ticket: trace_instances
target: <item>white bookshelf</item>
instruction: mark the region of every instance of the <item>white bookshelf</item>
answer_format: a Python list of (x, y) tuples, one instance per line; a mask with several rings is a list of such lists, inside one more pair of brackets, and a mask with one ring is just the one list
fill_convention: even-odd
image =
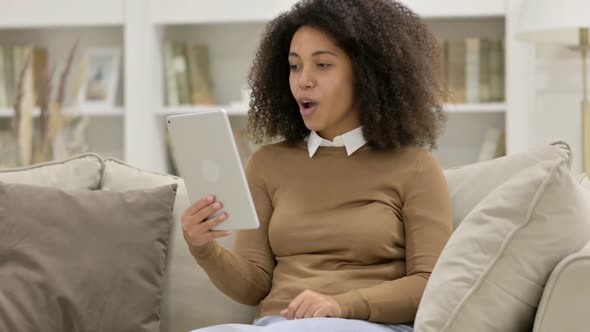
[[(230, 116), (247, 116), (248, 108), (247, 104), (243, 106), (227, 105), (180, 105), (182, 106), (164, 107), (158, 110), (156, 114), (163, 115), (186, 114), (192, 113), (207, 112), (222, 109)], [(444, 111), (450, 114), (504, 114), (506, 111), (506, 103), (483, 103), (481, 104), (444, 104)]]
[[(4, 118), (10, 118), (13, 116), (14, 112), (12, 109), (6, 108), (0, 108), (0, 120)], [(39, 112), (36, 109), (35, 113)]]
[(93, 118), (111, 117), (118, 118), (122, 118), (124, 115), (124, 109), (121, 107), (111, 107), (107, 108), (99, 108), (77, 109), (65, 109), (64, 114), (71, 116), (85, 116)]
[[(245, 125), (247, 107), (230, 106), (239, 98), (265, 24), (279, 13), (290, 8), (296, 0), (107, 0), (98, 2), (87, 0), (55, 0), (48, 2), (37, 0), (0, 0), (0, 43), (32, 43), (50, 48), (50, 56), (64, 59), (70, 44), (79, 35), (82, 48), (92, 46), (120, 46), (123, 51), (122, 65), (118, 96), (113, 110), (98, 111), (83, 114), (90, 115), (92, 124), (89, 130), (90, 144), (93, 150), (117, 156), (138, 167), (159, 171), (166, 171), (165, 128), (163, 119), (166, 115), (199, 112), (220, 108), (227, 110), (233, 125)], [(506, 38), (506, 103), (444, 105), (450, 119), (436, 153), (447, 167), (475, 161), (485, 133), (490, 127), (506, 128), (508, 153), (528, 148), (527, 133), (530, 125), (531, 91), (536, 85), (523, 75), (523, 70), (530, 70), (534, 58), (533, 47), (516, 41), (513, 34), (519, 14), (521, 0), (401, 0), (424, 18), (435, 35), (445, 39), (472, 37)], [(217, 106), (179, 106), (169, 107), (164, 104), (164, 82), (162, 76), (161, 47), (164, 40), (182, 42), (203, 43), (208, 45), (210, 54), (210, 69)], [(0, 110), (0, 121), (7, 121), (8, 110)]]
[(13, 28), (25, 28), (38, 27), (42, 28), (72, 26), (109, 26), (118, 25), (120, 26), (124, 24), (124, 8), (122, 0), (102, 0), (98, 1), (80, 0), (53, 0), (49, 1), (35, 0), (0, 0), (0, 29)]
[(444, 110), (449, 113), (464, 114), (486, 114), (493, 113), (502, 114), (506, 112), (506, 103), (482, 103), (480, 104), (447, 104), (444, 106)]
[[(121, 117), (125, 114), (123, 108), (119, 107), (115, 107), (111, 108), (97, 108), (84, 110), (76, 109), (72, 108), (63, 110), (63, 114), (67, 116), (78, 117), (86, 116), (94, 118), (99, 117)], [(10, 118), (14, 115), (14, 110), (9, 108), (0, 108), (0, 118)], [(39, 116), (40, 112), (39, 108), (35, 108), (31, 114), (35, 117)]]
[[(12, 21), (0, 19), (0, 46), (16, 46), (31, 45), (47, 49), (49, 66), (56, 69), (51, 83), (53, 92), (57, 90), (60, 76), (71, 48), (75, 42), (79, 42), (70, 73), (67, 79), (65, 104), (62, 112), (70, 117), (89, 117), (87, 137), (91, 151), (119, 158), (124, 158), (124, 143), (123, 128), (126, 114), (124, 104), (125, 76), (121, 70), (114, 107), (88, 107), (84, 108), (77, 106), (75, 91), (80, 82), (81, 61), (84, 50), (88, 48), (105, 47), (116, 47), (125, 50), (122, 2), (118, 0), (98, 3), (87, 1), (73, 1), (59, 0), (51, 3), (52, 9), (45, 8), (46, 2), (27, 0), (22, 2), (10, 1), (10, 5), (2, 6), (12, 11)], [(13, 115), (12, 108), (0, 109), (0, 122), (4, 122), (3, 128)], [(45, 17), (32, 22), (26, 14), (29, 11)], [(40, 8), (45, 11), (31, 11), (31, 8)], [(33, 115), (38, 116), (40, 110), (34, 109)], [(63, 12), (64, 17), (59, 16), (58, 11)], [(7, 13), (2, 11), (1, 16)], [(0, 0), (0, 4), (6, 0)]]
[[(19, 46), (30, 45), (47, 49), (49, 66), (54, 67), (55, 71), (52, 82), (53, 90), (57, 89), (59, 78), (66, 63), (71, 48), (78, 40), (78, 49), (75, 55), (70, 73), (67, 79), (65, 106), (76, 104), (75, 90), (79, 83), (81, 68), (81, 61), (84, 50), (88, 48), (111, 47), (117, 47), (124, 51), (125, 47), (123, 26), (90, 26), (28, 27), (0, 29), (0, 46)], [(115, 105), (120, 108), (124, 103), (124, 75), (120, 75)]]
[(401, 1), (425, 18), (475, 18), (498, 17), (504, 17), (506, 14), (505, 0), (449, 0), (445, 1), (427, 0), (403, 0)]
[[(152, 21), (157, 24), (187, 24), (257, 22), (263, 22), (271, 19), (298, 1), (294, 0), (250, 0), (241, 4), (235, 0), (150, 0), (150, 11)], [(504, 0), (449, 0), (445, 1), (427, 0), (401, 0), (423, 16), (428, 18), (495, 17), (505, 16), (505, 9)]]
[(244, 3), (234, 0), (218, 0), (214, 1), (206, 0), (150, 0), (150, 9), (152, 22), (163, 25), (172, 24), (197, 24), (216, 23), (261, 22), (270, 20), (296, 2), (296, 0), (250, 0)]
[(228, 116), (247, 116), (248, 106), (221, 105), (208, 105), (204, 106), (196, 105), (182, 105), (184, 106), (167, 107), (160, 109), (157, 113), (163, 116), (181, 114), (200, 113), (214, 111), (222, 109), (225, 110)]

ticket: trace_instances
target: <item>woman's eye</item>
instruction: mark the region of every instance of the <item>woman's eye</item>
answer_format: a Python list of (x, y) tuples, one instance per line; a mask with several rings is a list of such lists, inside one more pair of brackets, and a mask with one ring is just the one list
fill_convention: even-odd
[(293, 64), (289, 66), (291, 67), (290, 68), (292, 71), (297, 70), (298, 70), (300, 66), (298, 65)]
[(317, 65), (319, 66), (319, 67), (323, 69), (327, 68), (331, 66), (330, 64), (321, 63)]

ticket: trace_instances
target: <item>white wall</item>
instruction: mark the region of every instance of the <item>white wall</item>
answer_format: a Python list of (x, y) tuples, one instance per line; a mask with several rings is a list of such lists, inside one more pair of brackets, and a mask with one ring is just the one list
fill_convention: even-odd
[(563, 46), (549, 45), (539, 45), (537, 48), (535, 90), (534, 116), (531, 120), (533, 124), (531, 135), (531, 142), (537, 146), (559, 140), (563, 140), (571, 145), (574, 155), (572, 170), (576, 174), (582, 172), (582, 142), (581, 119), (582, 80), (581, 67), (582, 69), (580, 54)]

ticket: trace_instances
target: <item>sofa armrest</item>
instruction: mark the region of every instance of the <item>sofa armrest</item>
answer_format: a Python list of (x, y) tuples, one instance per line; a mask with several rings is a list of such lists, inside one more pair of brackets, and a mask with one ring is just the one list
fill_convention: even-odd
[(590, 324), (590, 317), (588, 310), (590, 303), (590, 254), (590, 241), (582, 250), (567, 257), (559, 263), (553, 271), (545, 287), (539, 307), (537, 311), (533, 332), (575, 331), (587, 331)]

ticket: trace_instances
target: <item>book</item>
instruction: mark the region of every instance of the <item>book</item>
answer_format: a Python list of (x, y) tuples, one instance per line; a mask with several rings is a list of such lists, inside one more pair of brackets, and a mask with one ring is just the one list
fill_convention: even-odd
[(466, 38), (464, 39), (438, 41), (444, 57), (443, 66), (440, 71), (445, 90), (449, 91), (450, 98), (445, 102), (456, 103), (476, 103), (503, 102), (505, 98), (505, 87), (504, 40), (492, 40), (484, 38)]
[(502, 40), (496, 40), (494, 41), (490, 41), (489, 52), (489, 82), (490, 88), (489, 101), (496, 102), (500, 102), (505, 100), (505, 78), (504, 55), (504, 48)]
[(493, 159), (501, 157), (505, 155), (505, 136), (504, 129), (500, 128), (489, 128), (486, 133), (479, 154), (479, 161), (484, 161)]
[(176, 81), (175, 72), (173, 64), (173, 45), (169, 42), (164, 42), (162, 53), (163, 57), (164, 76), (166, 95), (166, 105), (171, 106), (177, 106), (179, 103), (178, 91)]
[(168, 106), (185, 105), (214, 105), (216, 102), (214, 97), (212, 80), (210, 75), (209, 54), (209, 48), (205, 45), (174, 42), (164, 42), (162, 52), (166, 94), (166, 103)]
[(3, 108), (8, 107), (7, 86), (6, 88), (7, 82), (5, 78), (5, 68), (4, 53), (4, 49), (1, 45), (0, 48), (0, 74), (2, 78), (0, 80), (0, 108)]
[(176, 82), (177, 89), (178, 95), (178, 100), (181, 105), (191, 104), (191, 87), (189, 77), (187, 60), (186, 59), (186, 44), (176, 43), (172, 46), (173, 54), (172, 65)]
[(212, 91), (212, 86), (209, 71), (209, 58), (207, 45), (186, 45), (186, 51), (191, 91), (191, 103), (194, 105), (208, 105), (215, 104), (215, 102)]
[(492, 101), (491, 96), (491, 79), (490, 54), (490, 50), (491, 42), (486, 39), (482, 39), (480, 46), (480, 55), (479, 78), (478, 87), (479, 93), (479, 97), (477, 102), (483, 103)]
[(15, 99), (15, 92), (16, 80), (14, 76), (13, 47), (3, 47), (4, 61), (4, 70), (3, 75), (5, 84), (6, 96), (6, 106), (11, 108), (14, 107)]
[(36, 106), (40, 107), (48, 101), (43, 98), (50, 98), (44, 92), (48, 87), (47, 85), (49, 84), (47, 80), (49, 74), (48, 71), (48, 54), (46, 49), (42, 48), (35, 47), (29, 46), (28, 48), (32, 50), (32, 59), (33, 77), (34, 81), (36, 98), (35, 97)]
[(19, 79), (27, 57), (30, 55), (31, 66), (33, 75), (35, 99), (35, 105), (40, 107), (41, 101), (37, 100), (46, 87), (47, 81), (46, 77), (47, 73), (47, 65), (48, 59), (47, 50), (43, 48), (38, 48), (31, 45), (25, 45), (21, 46), (8, 46), (0, 47), (0, 107), (13, 108), (15, 105)]
[(447, 66), (447, 73), (448, 77), (447, 80), (451, 97), (450, 103), (466, 103), (466, 45), (465, 40), (449, 40), (447, 46), (446, 52)]
[(448, 89), (448, 82), (447, 63), (446, 65), (447, 59), (446, 57), (448, 44), (444, 39), (437, 38), (437, 41), (439, 49), (439, 57), (437, 65), (438, 65), (438, 73), (439, 77), (438, 78), (441, 85), (446, 92)]
[(465, 41), (465, 80), (465, 98), (467, 103), (478, 103), (480, 99), (479, 93), (480, 73), (480, 66), (481, 44), (479, 38), (467, 38)]

